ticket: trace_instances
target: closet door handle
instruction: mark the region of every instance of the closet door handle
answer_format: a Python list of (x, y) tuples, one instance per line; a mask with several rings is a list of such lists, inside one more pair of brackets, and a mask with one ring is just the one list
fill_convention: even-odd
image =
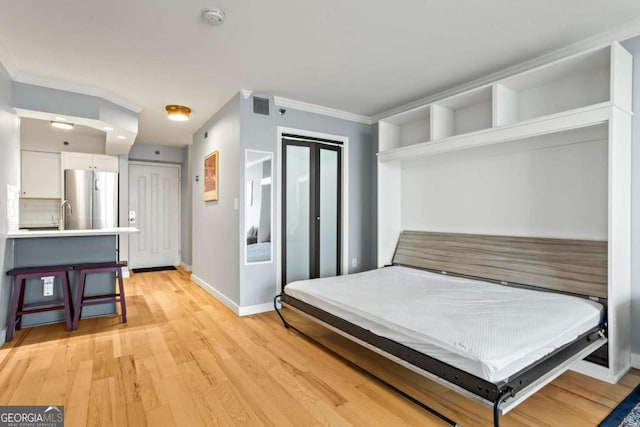
[(320, 216), (317, 216), (316, 219), (318, 221), (320, 221)]

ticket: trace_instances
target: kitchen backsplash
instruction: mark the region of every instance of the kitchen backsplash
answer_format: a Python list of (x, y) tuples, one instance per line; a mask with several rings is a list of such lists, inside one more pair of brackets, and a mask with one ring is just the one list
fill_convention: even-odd
[(7, 185), (7, 226), (8, 232), (14, 232), (18, 230), (19, 224), (19, 199), (20, 191), (18, 187), (11, 185)]
[(21, 199), (19, 208), (20, 228), (39, 227), (56, 227), (59, 225), (60, 209), (60, 200), (30, 199)]

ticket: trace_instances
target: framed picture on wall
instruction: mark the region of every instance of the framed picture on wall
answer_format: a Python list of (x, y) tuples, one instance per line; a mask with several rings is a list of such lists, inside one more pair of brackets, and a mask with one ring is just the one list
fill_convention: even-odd
[(219, 152), (215, 151), (204, 158), (204, 201), (218, 201), (219, 187), (218, 172)]

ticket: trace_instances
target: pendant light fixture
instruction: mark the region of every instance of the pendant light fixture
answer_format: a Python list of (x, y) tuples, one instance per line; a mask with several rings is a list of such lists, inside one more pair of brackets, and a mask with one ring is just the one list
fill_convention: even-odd
[(168, 115), (168, 118), (173, 121), (186, 121), (189, 119), (189, 115), (192, 110), (188, 107), (180, 105), (168, 105), (165, 107)]

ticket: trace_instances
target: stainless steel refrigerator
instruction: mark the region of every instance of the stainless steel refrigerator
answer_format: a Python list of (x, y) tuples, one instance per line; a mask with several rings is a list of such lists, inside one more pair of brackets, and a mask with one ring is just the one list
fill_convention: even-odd
[(64, 198), (68, 205), (64, 201), (61, 209), (65, 229), (96, 229), (117, 227), (118, 221), (118, 173), (86, 170), (65, 170), (64, 178), (65, 192)]

